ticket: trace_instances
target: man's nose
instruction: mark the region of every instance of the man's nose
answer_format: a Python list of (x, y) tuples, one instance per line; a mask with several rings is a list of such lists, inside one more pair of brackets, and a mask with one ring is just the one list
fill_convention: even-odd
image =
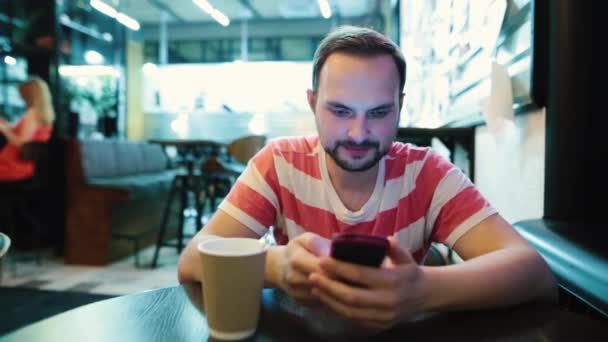
[(369, 132), (367, 127), (368, 123), (364, 115), (358, 115), (351, 120), (349, 129), (348, 133), (349, 139), (353, 141), (358, 143), (362, 142), (366, 139)]

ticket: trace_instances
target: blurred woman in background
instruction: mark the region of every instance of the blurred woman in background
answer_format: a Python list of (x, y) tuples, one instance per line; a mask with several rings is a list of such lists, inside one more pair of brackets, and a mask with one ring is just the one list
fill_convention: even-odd
[(49, 88), (46, 82), (39, 78), (32, 78), (20, 85), (19, 89), (21, 96), (26, 104), (27, 108), (24, 114), (17, 122), (14, 126), (4, 119), (0, 118), (0, 137), (5, 138), (6, 143), (0, 150), (0, 182), (7, 182), (20, 180), (32, 177), (34, 170), (32, 162), (24, 161), (20, 159), (20, 149), (23, 144), (30, 142), (45, 142), (50, 139), (52, 131), (52, 127), (55, 117), (55, 113)]

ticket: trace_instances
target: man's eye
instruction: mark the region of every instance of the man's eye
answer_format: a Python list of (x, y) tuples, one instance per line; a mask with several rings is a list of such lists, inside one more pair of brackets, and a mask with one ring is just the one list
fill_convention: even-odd
[(348, 116), (350, 113), (350, 111), (343, 109), (333, 109), (331, 110), (336, 116), (343, 117)]
[(381, 118), (386, 116), (391, 111), (385, 110), (376, 110), (369, 112), (369, 117), (374, 118)]

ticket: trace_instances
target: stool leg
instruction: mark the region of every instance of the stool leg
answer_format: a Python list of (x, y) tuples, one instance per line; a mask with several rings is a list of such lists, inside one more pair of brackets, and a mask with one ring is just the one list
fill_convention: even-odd
[(196, 213), (195, 234), (200, 229), (202, 213), (201, 202), (200, 198), (201, 184), (201, 178), (199, 177), (195, 179), (194, 186), (194, 199), (195, 203)]
[(18, 239), (16, 235), (16, 231), (15, 214), (13, 208), (9, 208), (7, 220), (8, 224), (8, 233), (12, 241), (12, 245), (13, 253), (10, 253), (11, 265), (11, 272), (13, 277), (17, 277), (17, 258), (14, 252), (15, 251), (16, 243)]
[(188, 207), (188, 192), (187, 185), (188, 179), (187, 177), (183, 179), (180, 195), (180, 208), (178, 220), (177, 241), (177, 252), (180, 254), (183, 248), (184, 224), (184, 212)]
[(158, 236), (156, 247), (153, 259), (151, 266), (152, 268), (156, 267), (160, 248), (163, 242), (165, 233), (166, 231), (169, 218), (171, 211), (172, 204), (179, 181), (176, 176), (172, 181), (169, 194), (166, 205), (164, 211), (160, 229)]
[(214, 178), (212, 181), (212, 189), (210, 192), (210, 208), (213, 213), (216, 209), (216, 195), (218, 188), (219, 183), (217, 179)]
[(25, 203), (23, 203), (24, 212), (24, 216), (29, 223), (33, 230), (33, 236), (35, 252), (36, 264), (41, 267), (42, 263), (41, 250), (42, 246), (41, 231), (42, 231), (40, 222), (35, 218), (27, 213), (25, 209)]

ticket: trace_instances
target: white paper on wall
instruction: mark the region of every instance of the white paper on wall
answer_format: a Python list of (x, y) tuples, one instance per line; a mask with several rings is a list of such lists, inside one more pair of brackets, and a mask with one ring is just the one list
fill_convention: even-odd
[(511, 82), (507, 67), (506, 67), (492, 60), (490, 76), (490, 96), (482, 104), (483, 114), (489, 129), (495, 132), (500, 132), (508, 123), (512, 123), (514, 115), (513, 110), (513, 98)]

